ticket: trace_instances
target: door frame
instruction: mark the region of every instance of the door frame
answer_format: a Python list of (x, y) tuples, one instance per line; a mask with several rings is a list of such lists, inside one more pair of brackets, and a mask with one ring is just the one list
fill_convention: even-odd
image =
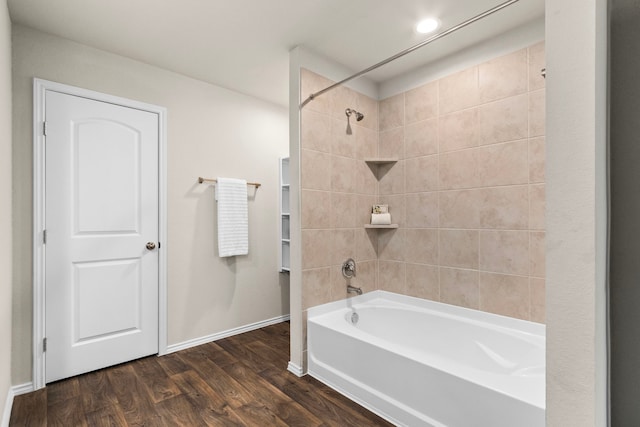
[(45, 290), (45, 253), (44, 232), (46, 215), (45, 196), (45, 139), (44, 132), (45, 110), (45, 94), (47, 90), (109, 103), (157, 114), (159, 119), (158, 196), (159, 229), (158, 240), (162, 244), (159, 252), (158, 291), (158, 355), (167, 354), (167, 183), (167, 108), (45, 80), (34, 78), (33, 83), (33, 286), (33, 333), (32, 350), (33, 358), (32, 375), (33, 389), (37, 390), (45, 386), (45, 355), (43, 349), (43, 340), (45, 336), (46, 317)]

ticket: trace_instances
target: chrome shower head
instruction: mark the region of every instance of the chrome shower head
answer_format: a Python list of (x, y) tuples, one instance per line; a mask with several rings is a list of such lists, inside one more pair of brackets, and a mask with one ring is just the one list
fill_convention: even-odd
[(355, 115), (357, 121), (361, 121), (364, 117), (365, 116), (361, 113), (353, 109), (347, 108), (346, 107), (345, 112), (348, 122), (346, 131), (347, 135), (352, 135), (352, 130), (350, 124), (350, 118), (352, 114), (356, 114)]

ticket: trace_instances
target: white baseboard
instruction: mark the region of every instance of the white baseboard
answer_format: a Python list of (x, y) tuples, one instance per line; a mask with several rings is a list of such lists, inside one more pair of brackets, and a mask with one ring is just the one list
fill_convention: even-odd
[(166, 352), (163, 355), (183, 350), (239, 334), (251, 331), (279, 323), (287, 321), (290, 319), (290, 315), (284, 315), (247, 325), (231, 329), (210, 335), (167, 346)]
[(14, 397), (15, 396), (12, 388), (9, 388), (7, 395), (6, 401), (5, 402), (4, 409), (0, 423), (0, 427), (8, 427), (9, 425), (11, 413)]
[(32, 382), (28, 382), (20, 385), (14, 386), (12, 388), (13, 395), (16, 396), (28, 393), (35, 391), (34, 387)]
[(292, 373), (299, 377), (301, 377), (305, 375), (303, 371), (303, 368), (296, 364), (290, 361), (288, 363), (287, 370)]

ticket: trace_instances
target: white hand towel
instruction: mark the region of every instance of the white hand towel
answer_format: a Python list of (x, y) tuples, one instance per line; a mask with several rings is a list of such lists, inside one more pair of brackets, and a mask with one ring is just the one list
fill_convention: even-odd
[(248, 217), (247, 184), (245, 180), (218, 177), (215, 187), (216, 199), (218, 203), (217, 209), (218, 223), (218, 245), (220, 257), (225, 257), (248, 254)]

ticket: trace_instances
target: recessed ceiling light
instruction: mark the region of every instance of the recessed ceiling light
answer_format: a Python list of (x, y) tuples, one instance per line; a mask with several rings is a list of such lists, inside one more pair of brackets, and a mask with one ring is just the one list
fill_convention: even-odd
[(439, 21), (433, 18), (429, 18), (421, 21), (416, 25), (416, 31), (419, 33), (423, 34), (430, 33), (434, 31), (439, 27)]

